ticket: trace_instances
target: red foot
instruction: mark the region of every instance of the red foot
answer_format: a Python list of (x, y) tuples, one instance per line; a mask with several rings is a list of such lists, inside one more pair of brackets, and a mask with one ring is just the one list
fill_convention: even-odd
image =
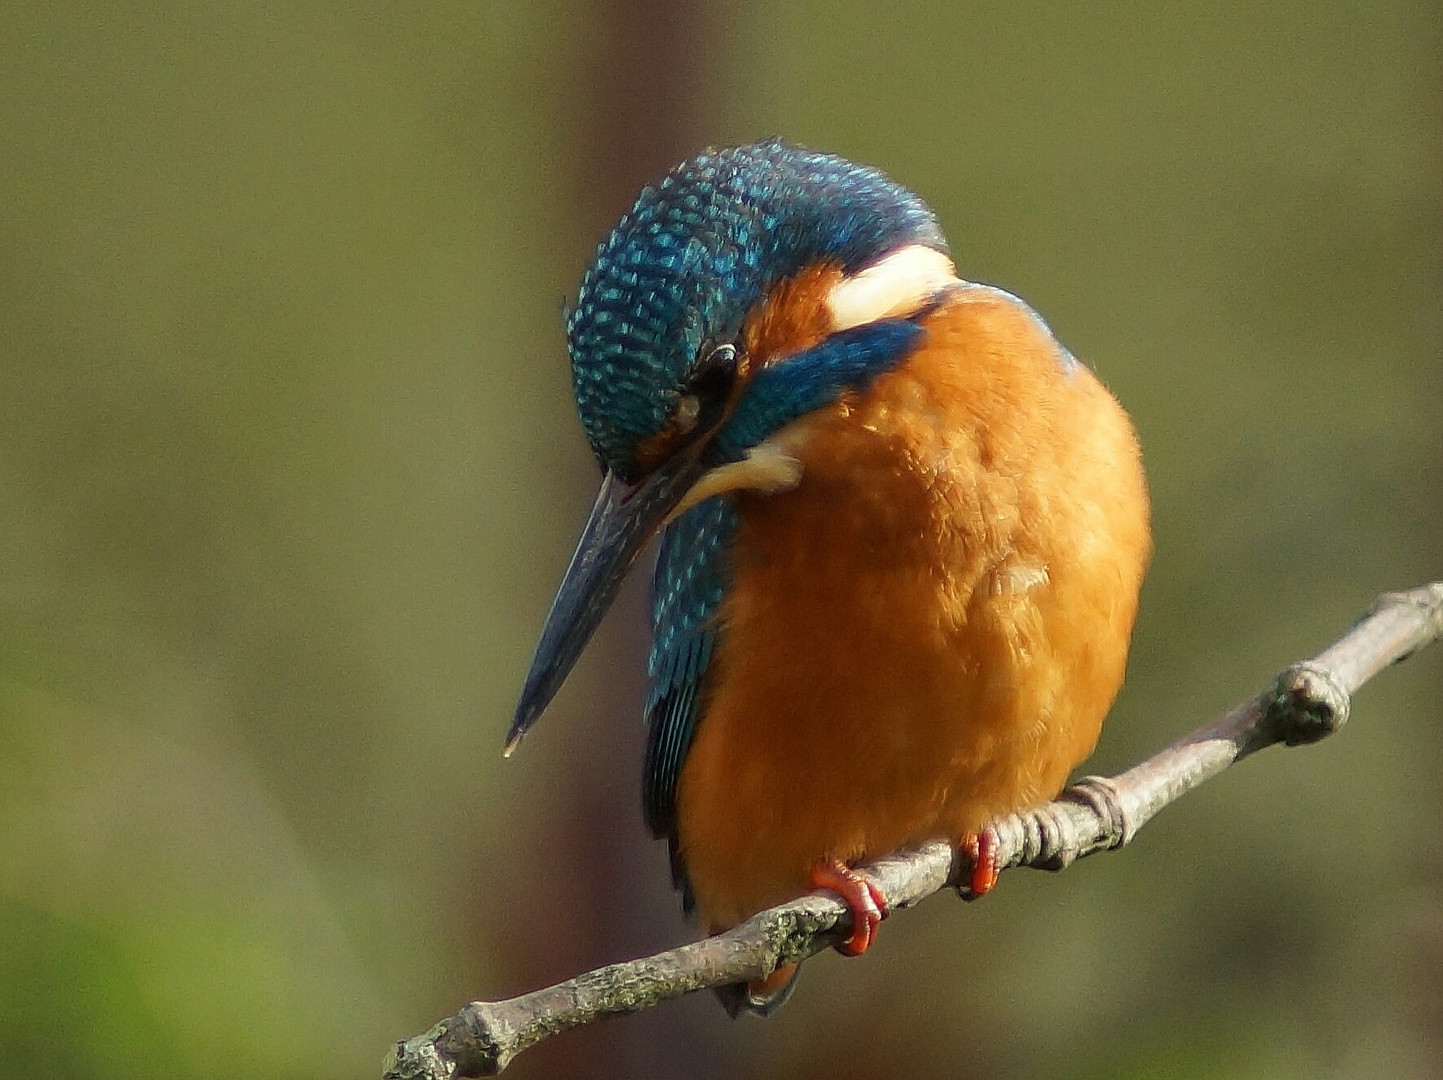
[(847, 939), (835, 946), (844, 956), (858, 956), (865, 952), (875, 937), (881, 922), (889, 913), (889, 905), (879, 886), (865, 875), (835, 859), (828, 859), (815, 862), (810, 870), (810, 882), (813, 888), (827, 889), (836, 892), (851, 911), (853, 932)]
[(971, 859), (973, 867), (968, 886), (969, 893), (965, 898), (971, 900), (986, 895), (995, 887), (1000, 873), (996, 848), (999, 842), (996, 832), (990, 827), (978, 833), (967, 833), (960, 844), (961, 851)]

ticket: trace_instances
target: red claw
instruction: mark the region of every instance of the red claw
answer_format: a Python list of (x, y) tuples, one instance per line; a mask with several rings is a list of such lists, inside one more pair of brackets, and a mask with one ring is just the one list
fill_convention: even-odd
[(974, 863), (969, 882), (969, 894), (965, 898), (971, 900), (986, 895), (995, 887), (1000, 873), (997, 850), (998, 838), (995, 830), (988, 828), (976, 833), (968, 833), (961, 839), (960, 849)]
[(890, 913), (889, 904), (879, 886), (867, 876), (835, 859), (824, 859), (813, 864), (810, 873), (810, 883), (813, 888), (830, 890), (837, 893), (849, 909), (852, 917), (852, 934), (835, 947), (845, 956), (859, 956), (867, 950), (877, 933), (880, 923)]

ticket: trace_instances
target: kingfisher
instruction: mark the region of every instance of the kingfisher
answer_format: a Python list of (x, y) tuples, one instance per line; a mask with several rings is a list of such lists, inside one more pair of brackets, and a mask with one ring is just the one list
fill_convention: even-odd
[[(579, 419), (603, 474), (598, 496), (549, 614), (507, 738), (508, 756), (556, 693), (650, 538), (661, 533), (652, 593), (642, 810), (652, 832), (668, 840), (675, 883), (707, 934), (818, 887), (837, 892), (853, 915), (843, 954), (864, 953), (887, 912), (886, 897), (859, 865), (934, 838), (958, 843), (973, 861), (971, 893), (986, 893), (998, 876), (990, 820), (1049, 801), (1092, 749), (1121, 682), (1151, 542), (1147, 491), (1135, 429), (1117, 401), (1026, 303), (1002, 289), (959, 278), (935, 214), (915, 195), (874, 169), (776, 139), (698, 154), (646, 189), (600, 245), (565, 321)], [(769, 1012), (789, 994), (796, 967), (786, 964), (766, 979), (722, 994), (729, 1011)]]

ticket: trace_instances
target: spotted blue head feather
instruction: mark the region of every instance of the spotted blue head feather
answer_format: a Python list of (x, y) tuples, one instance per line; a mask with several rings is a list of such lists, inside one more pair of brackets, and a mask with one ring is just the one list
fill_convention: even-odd
[(933, 215), (920, 199), (873, 169), (775, 140), (735, 148), (707, 151), (674, 168), (659, 184), (647, 188), (600, 246), (566, 321), (577, 405), (592, 449), (603, 468), (633, 480), (641, 471), (634, 451), (663, 428), (695, 368), (711, 345), (735, 338), (746, 315), (772, 285), (819, 261), (831, 261), (852, 272), (903, 246), (918, 243), (946, 251), (945, 239)]

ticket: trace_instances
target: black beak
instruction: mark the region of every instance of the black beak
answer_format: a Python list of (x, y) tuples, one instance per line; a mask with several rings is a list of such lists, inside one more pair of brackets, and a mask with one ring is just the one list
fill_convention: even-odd
[(615, 596), (621, 582), (649, 540), (705, 469), (698, 453), (680, 453), (660, 467), (638, 485), (630, 488), (609, 471), (604, 475), (598, 496), (546, 620), (507, 738), (504, 753), (509, 756), (529, 728), (543, 712), (571, 670)]

